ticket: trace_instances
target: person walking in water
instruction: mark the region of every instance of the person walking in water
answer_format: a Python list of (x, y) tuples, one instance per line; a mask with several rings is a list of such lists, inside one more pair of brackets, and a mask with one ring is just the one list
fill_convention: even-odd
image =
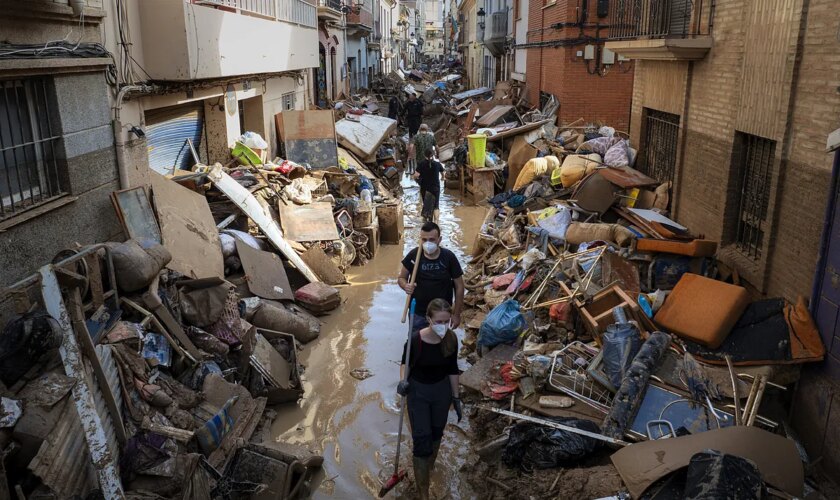
[[(455, 409), (459, 422), (462, 417), (462, 408), (459, 391), (458, 340), (451, 328), (453, 317), (452, 308), (448, 302), (439, 297), (430, 301), (425, 309), (425, 319), (429, 325), (412, 334), (411, 339), (410, 359), (406, 359), (407, 343), (404, 347), (400, 369), (400, 381), (396, 391), (407, 398), (407, 407), (412, 433), (414, 474), (420, 500), (429, 499), (430, 470), (434, 469), (450, 407)], [(408, 379), (404, 377), (408, 368)]]
[(421, 125), (424, 108), (423, 103), (417, 99), (416, 93), (411, 92), (407, 102), (404, 106), (404, 110), (406, 118), (406, 122), (408, 129), (410, 138), (413, 138), (418, 131)]
[(402, 265), (398, 279), (399, 286), (416, 301), (416, 312), (412, 328), (416, 331), (427, 326), (427, 308), (431, 301), (438, 298), (454, 304), (452, 308), (452, 328), (456, 328), (460, 325), (465, 291), (462, 268), (454, 252), (440, 246), (442, 240), (440, 227), (433, 222), (426, 222), (421, 228), (420, 235), (422, 250), (415, 283), (409, 283), (411, 273), (414, 268), (418, 249), (416, 247), (409, 251), (402, 261)]
[[(416, 173), (413, 176), (419, 185), (420, 191), (420, 198), (422, 206), (421, 214), (425, 221), (435, 222), (435, 215), (439, 208), (439, 203), (441, 191), (441, 177), (445, 171), (443, 165), (433, 158), (433, 148), (429, 148), (425, 150), (425, 158), (418, 164)], [(416, 136), (420, 137), (422, 132)]]

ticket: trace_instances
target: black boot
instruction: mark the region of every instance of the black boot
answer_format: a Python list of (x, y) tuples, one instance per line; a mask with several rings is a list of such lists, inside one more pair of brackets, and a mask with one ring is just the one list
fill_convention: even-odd
[(418, 491), (418, 498), (421, 500), (428, 500), (429, 498), (430, 470), (429, 472), (429, 458), (423, 457), (413, 457), (413, 461), (415, 480)]
[(432, 453), (429, 459), (429, 467), (431, 471), (435, 470), (436, 458), (437, 460), (439, 450), (441, 445), (441, 441), (437, 440), (432, 443)]

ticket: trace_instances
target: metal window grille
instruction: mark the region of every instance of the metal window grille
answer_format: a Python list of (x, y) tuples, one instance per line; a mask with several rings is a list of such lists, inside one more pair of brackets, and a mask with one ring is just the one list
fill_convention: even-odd
[(736, 246), (743, 254), (754, 259), (759, 259), (763, 253), (765, 228), (770, 194), (772, 168), (776, 143), (771, 140), (736, 131), (735, 144), (733, 154), (733, 167), (737, 169), (740, 185), (740, 194), (736, 238)]
[(0, 220), (4, 220), (66, 193), (66, 183), (63, 170), (59, 165), (60, 134), (58, 121), (52, 117), (50, 91), (47, 78), (31, 78), (29, 79), (0, 80)]
[(283, 110), (295, 110), (295, 95), (294, 91), (289, 93), (282, 94), (282, 102)]
[(660, 182), (673, 181), (677, 156), (677, 149), (680, 117), (677, 115), (651, 109), (645, 107), (645, 130), (640, 169), (644, 173)]

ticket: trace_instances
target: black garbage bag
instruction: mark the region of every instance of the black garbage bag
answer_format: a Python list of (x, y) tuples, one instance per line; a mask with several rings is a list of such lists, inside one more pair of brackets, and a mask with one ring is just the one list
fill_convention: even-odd
[(741, 457), (725, 454), (715, 450), (706, 450), (692, 456), (687, 470), (686, 483), (683, 498), (687, 500), (758, 500), (765, 497), (764, 493), (764, 486), (760, 471), (752, 461)]
[(43, 311), (35, 311), (13, 319), (6, 325), (0, 337), (0, 380), (7, 386), (12, 386), (43, 356), (58, 348), (61, 344), (62, 336), (59, 323)]
[[(575, 465), (580, 461), (599, 449), (604, 445), (602, 441), (566, 431), (552, 428), (528, 422), (520, 422), (514, 426), (510, 432), (509, 439), (502, 456), (503, 462), (510, 467), (519, 467), (525, 470), (553, 468), (559, 466)], [(566, 417), (559, 417), (546, 419), (568, 426), (595, 433), (601, 433), (598, 425), (588, 420)]]

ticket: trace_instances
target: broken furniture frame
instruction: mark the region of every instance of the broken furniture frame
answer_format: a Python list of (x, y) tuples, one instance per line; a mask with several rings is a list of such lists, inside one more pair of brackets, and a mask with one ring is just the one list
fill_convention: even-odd
[[(125, 436), (125, 429), (120, 433), (122, 417), (114, 406), (115, 399), (106, 379), (95, 351), (91, 352), (92, 341), (87, 330), (78, 327), (84, 315), (79, 289), (86, 277), (65, 269), (71, 264), (104, 249), (108, 266), (109, 283), (114, 287), (108, 294), (114, 305), (119, 304), (119, 297), (116, 289), (112, 256), (108, 247), (102, 244), (85, 247), (74, 255), (58, 262), (41, 267), (38, 272), (10, 286), (6, 293), (23, 293), (35, 284), (40, 287), (41, 302), (47, 313), (57, 321), (63, 335), (59, 353), (63, 363), (66, 375), (78, 379), (72, 390), (72, 399), (82, 425), (91, 460), (102, 494), (109, 499), (125, 499), (118, 466), (118, 458), (107, 436), (106, 425), (113, 428), (117, 436)], [(95, 402), (94, 391), (100, 391), (107, 403), (108, 413), (100, 416)], [(84, 361), (85, 356), (93, 367), (97, 384), (93, 383)], [(69, 292), (70, 310), (65, 303), (65, 294)]]

